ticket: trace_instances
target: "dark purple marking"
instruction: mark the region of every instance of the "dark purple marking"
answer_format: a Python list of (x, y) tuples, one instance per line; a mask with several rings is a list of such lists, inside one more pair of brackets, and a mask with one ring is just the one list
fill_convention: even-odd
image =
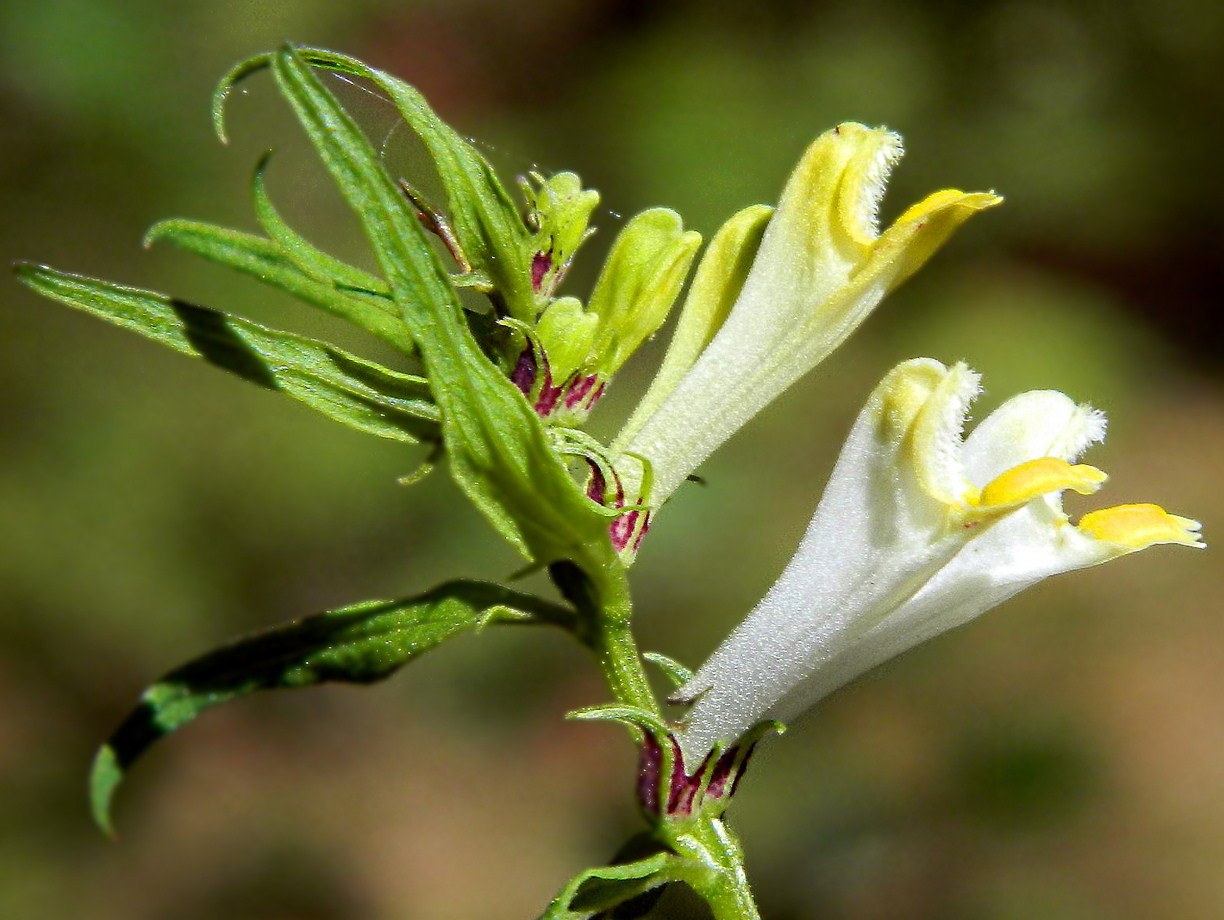
[(687, 817), (692, 814), (695, 797), (697, 793), (697, 780), (687, 777), (678, 784), (673, 785), (669, 799), (668, 810), (669, 817)]
[(547, 418), (555, 409), (562, 393), (562, 387), (551, 386), (551, 375), (546, 374), (545, 379), (535, 403), (534, 410), (540, 417)]
[(593, 387), (597, 379), (597, 375), (589, 375), (585, 377), (576, 379), (568, 386), (564, 400), (565, 408), (571, 409), (580, 404)]
[(696, 789), (693, 779), (685, 772), (682, 754), (674, 737), (669, 736), (673, 757), (667, 809), (668, 815), (685, 814), (691, 813), (692, 802)]
[(722, 797), (735, 764), (735, 759), (739, 749), (733, 746), (725, 751), (714, 765), (706, 793), (708, 797), (717, 799)]
[(614, 507), (620, 508), (624, 506), (626, 495), (622, 479), (613, 466), (612, 470), (615, 487), (615, 494)]
[[(636, 792), (641, 805), (646, 814), (659, 815), (666, 819), (687, 819), (710, 803), (729, 799), (734, 793), (752, 751), (750, 746), (741, 758), (739, 745), (727, 749), (711, 765), (712, 750), (691, 773), (686, 770), (681, 750), (675, 737), (669, 733), (667, 740), (671, 748), (672, 762), (665, 792), (663, 788), (663, 755), (661, 739), (647, 732), (640, 750)], [(719, 814), (725, 808), (724, 804), (717, 807)]]
[(673, 750), (673, 778), (669, 798), (668, 816), (687, 817), (693, 813), (695, 807), (699, 807), (704, 800), (704, 794), (701, 789), (702, 779), (709, 765), (710, 753), (706, 756), (690, 775), (684, 768), (682, 753), (674, 737), (670, 737)]
[(662, 763), (662, 749), (655, 737), (647, 732), (640, 752), (637, 788), (639, 803), (648, 814), (659, 814), (659, 787)]
[(632, 511), (613, 520), (609, 526), (609, 531), (612, 543), (617, 552), (624, 550), (633, 535), (634, 527), (640, 514), (636, 511)]
[(538, 371), (538, 367), (533, 347), (529, 343), (520, 355), (510, 378), (512, 383), (516, 385), (524, 395), (530, 395), (531, 391), (534, 386)]
[(540, 293), (545, 278), (552, 265), (552, 258), (550, 252), (537, 252), (533, 257), (531, 267), (531, 274), (533, 290), (536, 294)]
[(749, 761), (755, 749), (755, 742), (746, 749), (746, 751), (740, 765), (739, 769), (732, 782), (729, 797), (734, 796), (740, 782), (746, 772)]
[(601, 467), (596, 463), (588, 459), (588, 464), (591, 470), (586, 492), (588, 498), (598, 504), (603, 505), (606, 495), (606, 477)]
[(643, 513), (641, 528), (638, 529), (637, 534), (633, 541), (632, 552), (636, 553), (640, 548), (641, 543), (649, 528), (651, 521), (651, 513), (647, 511)]

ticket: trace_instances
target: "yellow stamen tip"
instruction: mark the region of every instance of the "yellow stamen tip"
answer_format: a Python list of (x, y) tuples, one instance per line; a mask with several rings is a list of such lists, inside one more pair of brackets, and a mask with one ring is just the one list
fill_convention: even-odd
[(1200, 522), (1168, 513), (1156, 504), (1129, 504), (1094, 511), (1084, 516), (1077, 525), (1080, 531), (1096, 539), (1133, 549), (1142, 549), (1158, 543), (1173, 543), (1200, 548), (1204, 547), (1199, 534)]
[(1012, 506), (1024, 503), (1041, 495), (1069, 489), (1081, 494), (1092, 494), (1108, 479), (1103, 471), (1088, 465), (1072, 465), (1062, 459), (1051, 457), (1044, 457), (1028, 461), (1003, 472), (982, 489), (975, 504), (989, 507)]

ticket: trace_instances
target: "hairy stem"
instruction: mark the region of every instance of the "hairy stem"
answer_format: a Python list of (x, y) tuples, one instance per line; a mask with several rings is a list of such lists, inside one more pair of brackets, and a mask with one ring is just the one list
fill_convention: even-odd
[(632, 601), (625, 571), (616, 562), (594, 572), (586, 571), (571, 563), (555, 563), (549, 570), (554, 582), (563, 595), (574, 605), (580, 617), (574, 634), (593, 652), (616, 702), (642, 709), (656, 716), (662, 716), (660, 706), (649, 684), (631, 627)]
[(700, 815), (683, 831), (669, 836), (667, 843), (680, 854), (698, 862), (707, 870), (683, 879), (708, 904), (715, 920), (761, 920), (745, 873), (742, 850), (734, 835), (719, 818)]
[(625, 573), (621, 571), (612, 574), (599, 585), (600, 613), (595, 619), (591, 645), (603, 673), (616, 699), (621, 703), (638, 707), (656, 715), (661, 715), (660, 706), (649, 684), (631, 626), (632, 602)]

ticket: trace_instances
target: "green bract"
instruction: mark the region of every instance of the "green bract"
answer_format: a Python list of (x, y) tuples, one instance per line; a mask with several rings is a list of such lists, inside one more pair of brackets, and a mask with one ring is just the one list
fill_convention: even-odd
[[(318, 67), (370, 81), (388, 97), (409, 127), (419, 136), (433, 158), (448, 199), (449, 211), (448, 220), (468, 271), (483, 278), (498, 292), (508, 314), (526, 322), (537, 312), (529, 273), (534, 239), (489, 163), (461, 136), (437, 117), (419, 92), (406, 83), (350, 57), (316, 49), (293, 51), (302, 65)], [(224, 100), (234, 84), (252, 73), (274, 64), (274, 55), (260, 55), (236, 66), (220, 84), (214, 102), (214, 119), (219, 135), (224, 139)]]

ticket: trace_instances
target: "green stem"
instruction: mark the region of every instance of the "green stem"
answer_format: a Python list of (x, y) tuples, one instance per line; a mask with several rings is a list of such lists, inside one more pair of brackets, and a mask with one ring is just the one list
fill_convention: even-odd
[(745, 873), (741, 847), (731, 831), (718, 817), (698, 816), (690, 826), (667, 841), (677, 852), (703, 865), (708, 870), (684, 879), (708, 904), (715, 920), (761, 920)]
[[(631, 627), (632, 601), (624, 569), (606, 568), (590, 580), (581, 582), (586, 590), (578, 590), (571, 576), (554, 568), (554, 579), (583, 615), (580, 637), (593, 651), (615, 699), (621, 704), (637, 707), (662, 718), (661, 708), (650, 686)], [(683, 859), (689, 869), (680, 869), (673, 879), (685, 882), (709, 904), (714, 920), (761, 920), (744, 869), (742, 851), (732, 832), (716, 817), (700, 813), (688, 821), (673, 823), (664, 819), (652, 829), (656, 839)]]
[(606, 573), (597, 585), (599, 611), (592, 619), (588, 641), (613, 694), (618, 702), (640, 708), (656, 715), (661, 715), (661, 708), (650, 686), (631, 627), (632, 603), (627, 579), (623, 571)]

